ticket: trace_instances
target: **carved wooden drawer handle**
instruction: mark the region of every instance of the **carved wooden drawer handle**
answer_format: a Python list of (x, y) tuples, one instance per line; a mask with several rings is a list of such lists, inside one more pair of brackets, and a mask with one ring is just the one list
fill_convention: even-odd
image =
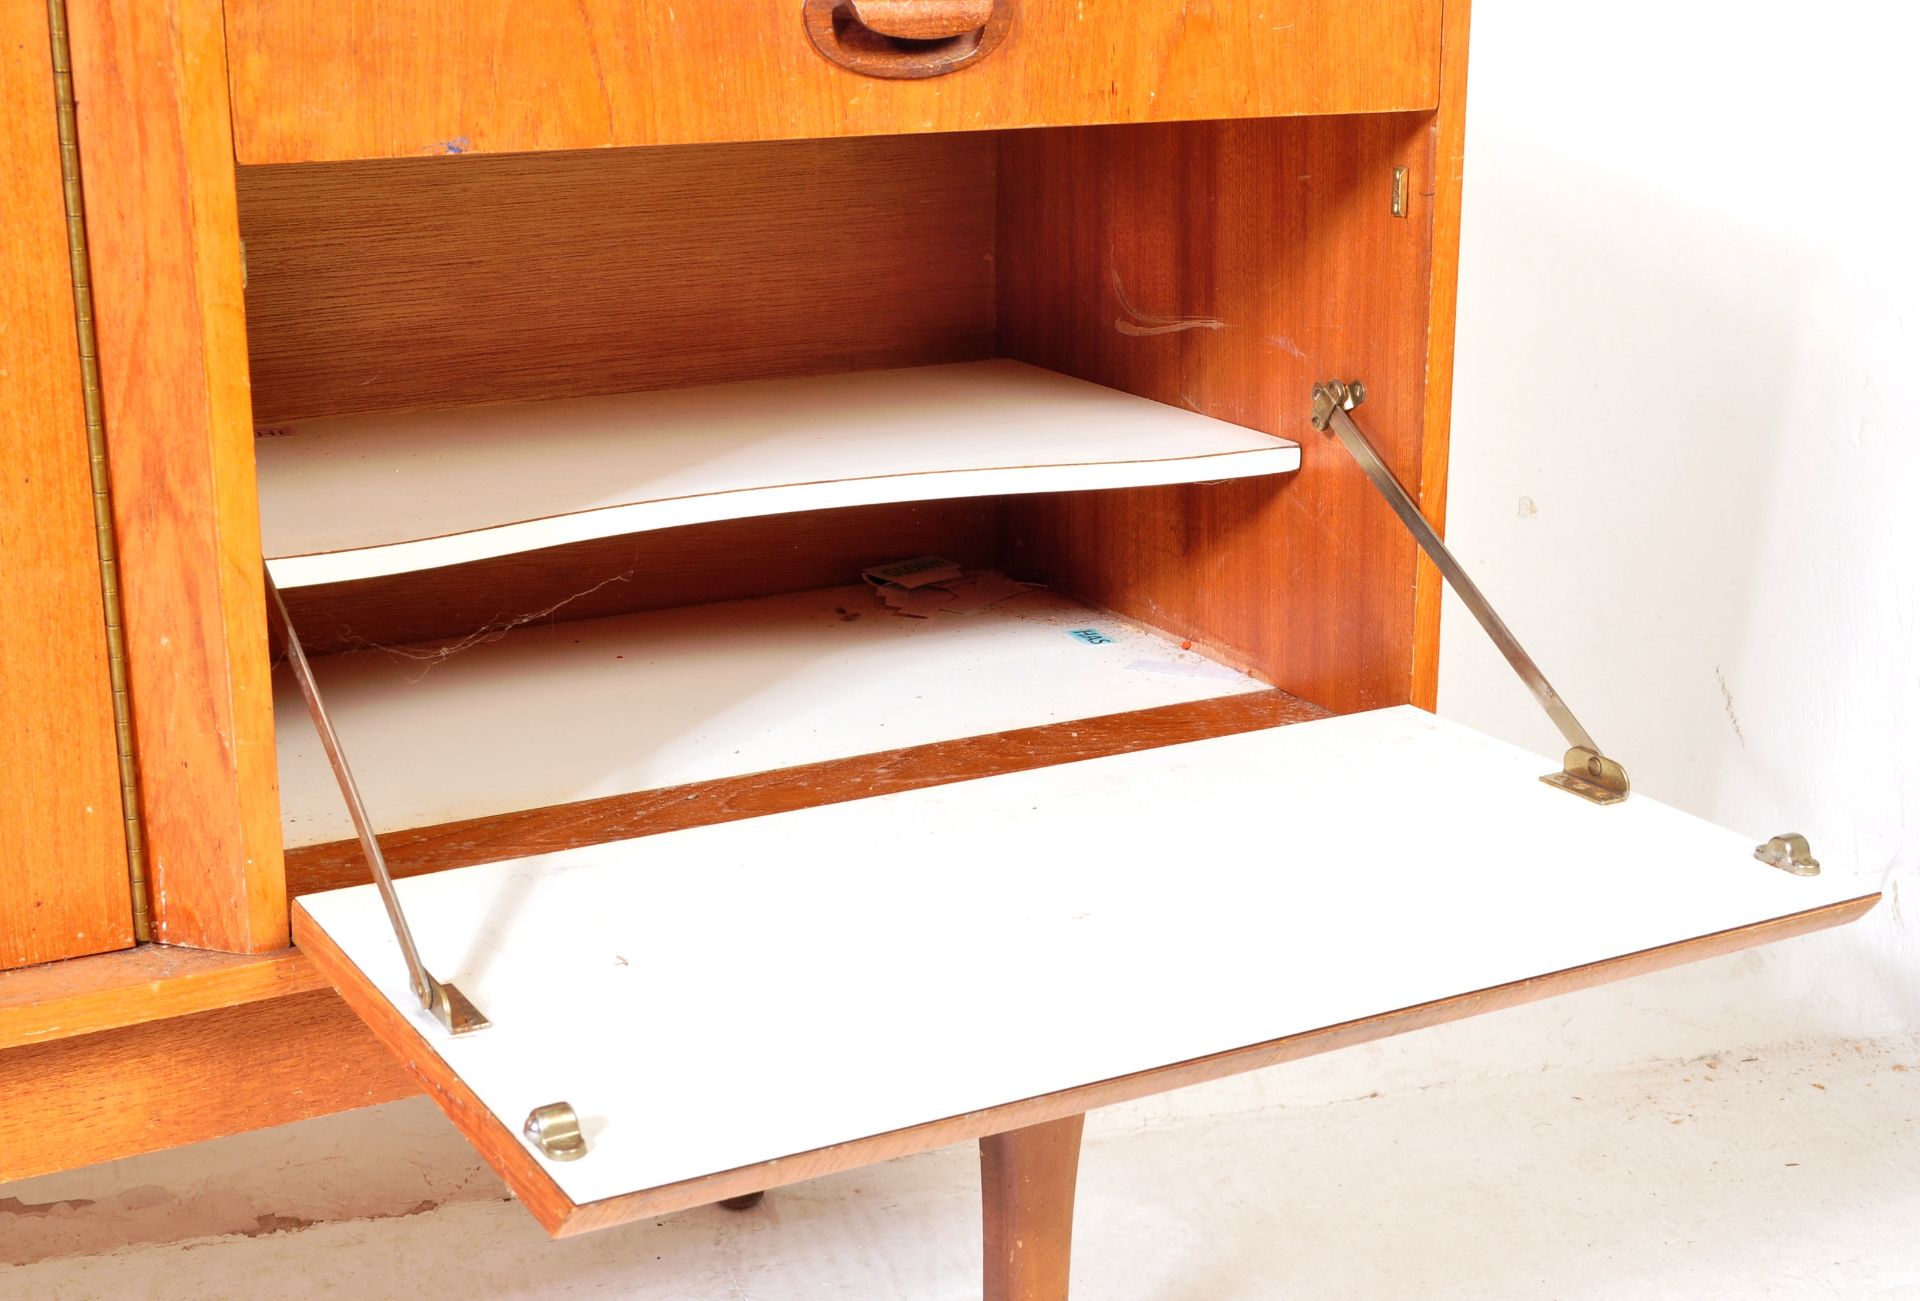
[(1012, 22), (1014, 0), (804, 0), (803, 21), (812, 43), (827, 60), (862, 75), (886, 78), (926, 78), (954, 72), (986, 56), (1002, 41)]

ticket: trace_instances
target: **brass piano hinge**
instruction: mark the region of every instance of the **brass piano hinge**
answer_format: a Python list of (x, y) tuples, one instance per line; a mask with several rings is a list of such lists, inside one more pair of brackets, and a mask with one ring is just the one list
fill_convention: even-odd
[(65, 0), (48, 0), (58, 135), (88, 449), (94, 515), (135, 937), (138, 942), (151, 941), (152, 935), (129, 698), (122, 608), (107, 470), (103, 410), (95, 332)]

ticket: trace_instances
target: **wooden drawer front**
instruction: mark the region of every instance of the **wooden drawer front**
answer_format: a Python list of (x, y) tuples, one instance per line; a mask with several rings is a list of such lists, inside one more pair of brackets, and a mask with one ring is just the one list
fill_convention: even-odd
[(247, 163), (986, 129), (1007, 127), (1427, 109), (1437, 105), (1441, 0), (1135, 0), (1095, 5), (1082, 0), (1012, 0), (1013, 23), (999, 46), (969, 67), (924, 79), (876, 79), (836, 66), (815, 49), (802, 25), (802, 0), (732, 0), (723, 6), (675, 0), (599, 0), (531, 5), (510, 0), (229, 0), (226, 10), (236, 152)]

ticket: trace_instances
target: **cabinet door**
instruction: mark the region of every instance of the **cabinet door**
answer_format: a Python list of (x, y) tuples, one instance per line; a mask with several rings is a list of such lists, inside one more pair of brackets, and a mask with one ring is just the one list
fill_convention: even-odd
[[(452, 1035), (418, 1005), (383, 903), (371, 885), (302, 896), (294, 907), (295, 939), (553, 1233), (576, 1233), (960, 1141), (1063, 1119), (1096, 1107), (1847, 922), (1878, 897), (1843, 875), (1800, 877), (1755, 860), (1754, 841), (1638, 795), (1604, 808), (1539, 781), (1560, 765), (1401, 705), (412, 877), (397, 883), (424, 964), (492, 1019), (483, 1033)], [(585, 1143), (558, 1147), (551, 1122), (570, 1112)]]
[(0, 240), (0, 599), (0, 969), (127, 947), (134, 937), (80, 368), (64, 211), (47, 11), (39, 5), (12, 5), (0, 12), (0, 192), (6, 196), (5, 235)]

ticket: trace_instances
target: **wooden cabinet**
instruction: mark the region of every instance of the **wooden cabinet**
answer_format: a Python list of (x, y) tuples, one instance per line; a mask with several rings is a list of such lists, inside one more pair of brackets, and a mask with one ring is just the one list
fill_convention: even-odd
[[(427, 1089), (555, 1233), (578, 1232), (961, 1139), (986, 1139), (993, 1296), (1059, 1294), (1079, 1115), (1091, 1107), (1851, 920), (1874, 900), (1756, 864), (1746, 840), (1639, 797), (1603, 810), (1535, 781), (1550, 764), (1431, 718), (1440, 580), (1357, 463), (1313, 421), (1318, 383), (1365, 379), (1364, 419), (1382, 460), (1435, 522), (1444, 504), (1466, 32), (1464, 3), (1075, 4), (1046, 0), (770, 2), (728, 12), (644, 3), (549, 6), (70, 1), (90, 233), (156, 933), (169, 944), (0, 979), (0, 1079), (59, 1078), (89, 1115), (140, 1075), (179, 1069), (202, 1096), (264, 1052), (247, 1107), (180, 1104), (163, 1128), (54, 1149), (0, 1107), (7, 1175)], [(268, 571), (313, 668), (428, 970), (409, 969), (294, 677), (263, 592)], [(935, 10), (1001, 24), (978, 38), (885, 35), (836, 63), (821, 33), (928, 21)], [(434, 1019), (456, 981), (495, 1027), (456, 1038)], [(286, 1045), (329, 1043), (329, 1068), (304, 1079)], [(952, 64), (931, 77), (862, 65), (894, 56)]]
[(44, 11), (28, 6), (9, 16), (0, 50), (0, 189), (7, 197), (6, 235), (0, 247), (0, 604), (6, 621), (0, 635), (0, 969), (124, 948), (134, 941), (133, 915), (89, 455), (56, 119), (53, 66)]

